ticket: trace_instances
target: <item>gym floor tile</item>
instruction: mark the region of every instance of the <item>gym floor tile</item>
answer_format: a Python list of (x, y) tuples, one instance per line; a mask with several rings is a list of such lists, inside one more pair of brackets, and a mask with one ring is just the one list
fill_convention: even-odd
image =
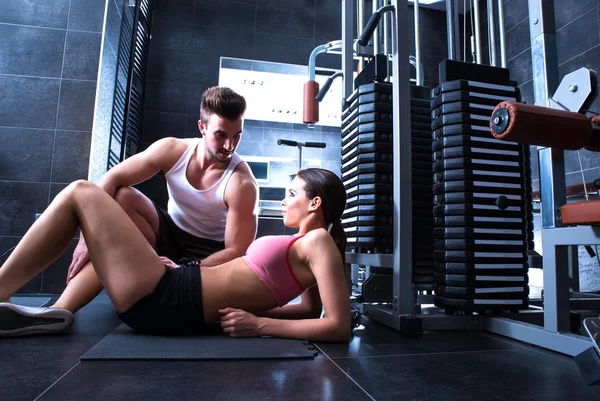
[(327, 358), (318, 358), (308, 361), (211, 361), (181, 362), (137, 362), (133, 361), (113, 362), (82, 362), (39, 398), (40, 401), (56, 400), (65, 401), (121, 399), (132, 400), (163, 400), (167, 399), (182, 400), (208, 399), (215, 400), (237, 400), (241, 399), (254, 400), (372, 400), (356, 384)]
[(376, 400), (422, 400), (435, 401), (508, 400), (513, 401), (528, 400), (596, 400), (600, 399), (596, 388), (586, 386), (575, 364), (563, 358), (557, 358), (551, 353), (524, 349), (514, 349), (462, 352), (381, 357), (345, 358), (333, 359), (336, 363)]
[(362, 320), (363, 328), (355, 329), (353, 338), (349, 344), (335, 344), (317, 343), (318, 347), (331, 358), (342, 357), (382, 356), (429, 353), (448, 352), (481, 351), (486, 350), (512, 349), (516, 346), (510, 342), (472, 331), (448, 331), (426, 332), (418, 337), (408, 337), (401, 335), (398, 331), (363, 317)]

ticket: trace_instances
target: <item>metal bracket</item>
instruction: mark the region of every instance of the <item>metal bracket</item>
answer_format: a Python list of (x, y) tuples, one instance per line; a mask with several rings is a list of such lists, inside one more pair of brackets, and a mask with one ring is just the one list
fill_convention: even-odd
[(393, 297), (393, 276), (386, 274), (371, 274), (364, 282), (362, 285), (363, 302), (367, 303), (376, 302), (391, 302)]
[(574, 112), (578, 112), (586, 105), (591, 105), (597, 95), (597, 85), (596, 72), (592, 70), (583, 67), (575, 71), (565, 75), (550, 101), (551, 108), (558, 109), (562, 109)]

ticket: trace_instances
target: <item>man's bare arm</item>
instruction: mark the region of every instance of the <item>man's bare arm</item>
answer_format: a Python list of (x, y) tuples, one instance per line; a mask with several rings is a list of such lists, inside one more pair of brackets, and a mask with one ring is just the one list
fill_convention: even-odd
[(163, 138), (150, 145), (146, 150), (130, 157), (111, 169), (98, 180), (96, 184), (103, 189), (113, 198), (118, 188), (122, 187), (135, 185), (145, 181), (152, 177), (157, 173), (162, 170), (166, 172), (173, 166), (185, 150), (187, 146), (182, 140), (175, 138)]
[(240, 163), (236, 169), (228, 184), (226, 200), (229, 209), (227, 215), (225, 233), (225, 249), (211, 255), (201, 261), (201, 266), (211, 267), (224, 263), (244, 255), (247, 249), (256, 236), (257, 222), (258, 187), (256, 182), (245, 163)]

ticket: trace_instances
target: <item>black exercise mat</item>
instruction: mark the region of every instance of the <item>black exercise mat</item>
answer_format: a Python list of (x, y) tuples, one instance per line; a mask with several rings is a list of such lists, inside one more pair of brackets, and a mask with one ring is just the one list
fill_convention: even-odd
[(113, 360), (230, 360), (253, 359), (313, 359), (317, 354), (306, 341), (275, 338), (232, 338), (223, 334), (191, 336), (157, 336), (145, 335), (136, 333), (123, 323), (88, 351), (80, 357), (80, 361)]
[(11, 302), (16, 305), (31, 307), (42, 307), (50, 305), (51, 298), (42, 296), (43, 297), (37, 296), (22, 296), (18, 295), (11, 298)]

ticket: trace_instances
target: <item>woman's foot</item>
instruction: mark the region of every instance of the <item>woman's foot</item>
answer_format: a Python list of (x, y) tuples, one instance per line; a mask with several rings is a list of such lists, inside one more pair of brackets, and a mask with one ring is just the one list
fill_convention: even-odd
[(8, 337), (59, 333), (67, 330), (74, 323), (74, 317), (72, 313), (66, 309), (47, 307), (28, 307), (4, 302), (0, 304), (0, 337)]

